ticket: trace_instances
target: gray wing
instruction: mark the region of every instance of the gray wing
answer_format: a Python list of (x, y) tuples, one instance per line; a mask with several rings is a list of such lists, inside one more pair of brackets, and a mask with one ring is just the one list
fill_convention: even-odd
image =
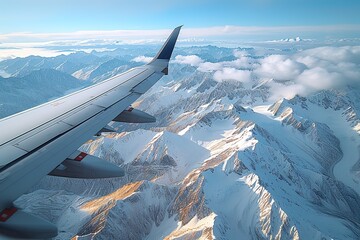
[(58, 99), (0, 120), (0, 232), (11, 234), (15, 232), (32, 237), (51, 237), (57, 235), (57, 228), (52, 224), (28, 214), (12, 206), (13, 201), (25, 192), (47, 174), (70, 177), (94, 178), (123, 176), (123, 170), (97, 158), (77, 151), (78, 147), (100, 131), (107, 131), (105, 127), (110, 121), (115, 120), (131, 122), (149, 122), (154, 121), (154, 117), (128, 107), (152, 86), (164, 75), (168, 73), (168, 64), (181, 27), (175, 28), (157, 55), (149, 64), (131, 69), (126, 72), (94, 85)]

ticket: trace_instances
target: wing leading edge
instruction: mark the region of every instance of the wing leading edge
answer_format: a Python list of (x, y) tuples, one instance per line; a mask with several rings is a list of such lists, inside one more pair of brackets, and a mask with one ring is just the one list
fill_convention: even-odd
[[(4, 133), (0, 137), (0, 233), (13, 234), (29, 237), (52, 237), (57, 235), (57, 227), (44, 220), (34, 221), (32, 216), (16, 209), (12, 202), (24, 193), (46, 175), (55, 171), (63, 162), (67, 165), (71, 166), (72, 174), (83, 171), (77, 171), (74, 167), (82, 167), (80, 163), (73, 164), (69, 159), (84, 142), (103, 130), (110, 121), (118, 119), (123, 111), (127, 111), (128, 107), (160, 79), (164, 75), (168, 74), (168, 64), (180, 31), (181, 26), (174, 29), (158, 53), (150, 63), (130, 70), (102, 82), (55, 100), (0, 120), (0, 132)], [(123, 174), (121, 170), (111, 172), (111, 177)], [(30, 221), (19, 220), (19, 216), (25, 214)], [(147, 117), (149, 122), (154, 120), (149, 116), (136, 112), (140, 116)], [(92, 160), (97, 162), (90, 167), (101, 165), (97, 163), (98, 159), (92, 158)], [(31, 231), (25, 226), (31, 226)], [(102, 176), (107, 173), (97, 175)], [(110, 171), (109, 167), (105, 168)]]

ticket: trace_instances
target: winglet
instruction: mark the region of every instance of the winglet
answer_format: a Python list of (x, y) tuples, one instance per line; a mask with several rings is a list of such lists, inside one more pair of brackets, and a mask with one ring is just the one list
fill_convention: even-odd
[(163, 59), (168, 60), (170, 59), (176, 42), (182, 25), (173, 30), (173, 31), (164, 44), (161, 49), (150, 63), (151, 63), (158, 59)]

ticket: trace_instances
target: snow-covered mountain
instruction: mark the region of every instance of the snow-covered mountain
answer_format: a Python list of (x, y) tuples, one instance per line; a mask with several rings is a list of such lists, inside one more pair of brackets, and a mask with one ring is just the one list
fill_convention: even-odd
[(308, 41), (312, 41), (309, 39), (305, 39), (305, 40), (299, 37), (294, 37), (296, 38), (285, 38), (278, 40), (274, 40), (271, 42), (287, 42), (291, 43), (295, 42)]
[(52, 69), (42, 69), (33, 71), (27, 75), (22, 77), (18, 77), (0, 78), (0, 118), (19, 112), (46, 102), (50, 99), (60, 97), (67, 93), (86, 86), (88, 84), (75, 78), (68, 74)]
[[(224, 48), (205, 46), (178, 49), (170, 68), (170, 75), (162, 79), (133, 106), (156, 116), (158, 122), (149, 124), (110, 124), (120, 132), (96, 136), (80, 148), (84, 151), (126, 168), (126, 176), (119, 179), (84, 180), (46, 177), (27, 194), (17, 200), (16, 205), (57, 224), (60, 231), (57, 239), (296, 239), (358, 239), (360, 235), (360, 127), (359, 54), (358, 47), (348, 47), (312, 49), (278, 54), (282, 50), (250, 48)], [(79, 71), (95, 76), (82, 78), (91, 81), (115, 74), (123, 68), (130, 67), (134, 62), (121, 67), (121, 60), (112, 60), (103, 52), (101, 58), (107, 60), (97, 64), (102, 68), (81, 67), (74, 76), (82, 76)]]

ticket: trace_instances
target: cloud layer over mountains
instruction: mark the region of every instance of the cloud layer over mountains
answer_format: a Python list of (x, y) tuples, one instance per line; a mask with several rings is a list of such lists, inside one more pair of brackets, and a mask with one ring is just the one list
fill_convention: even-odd
[(273, 99), (277, 99), (281, 97), (290, 98), (297, 94), (305, 96), (319, 90), (325, 90), (335, 88), (340, 88), (345, 86), (356, 87), (360, 87), (360, 46), (355, 46), (333, 47), (327, 46), (309, 49), (286, 55), (266, 55), (260, 58), (254, 58), (249, 55), (243, 50), (239, 51), (235, 50), (234, 55), (237, 59), (232, 61), (212, 62), (207, 62), (196, 55), (189, 55), (185, 56), (179, 55), (175, 57), (175, 62), (181, 64), (187, 64), (196, 67), (198, 71), (205, 72), (212, 72), (214, 80), (219, 81), (234, 80), (243, 82), (245, 87), (253, 88), (261, 84), (266, 84), (270, 89)]

